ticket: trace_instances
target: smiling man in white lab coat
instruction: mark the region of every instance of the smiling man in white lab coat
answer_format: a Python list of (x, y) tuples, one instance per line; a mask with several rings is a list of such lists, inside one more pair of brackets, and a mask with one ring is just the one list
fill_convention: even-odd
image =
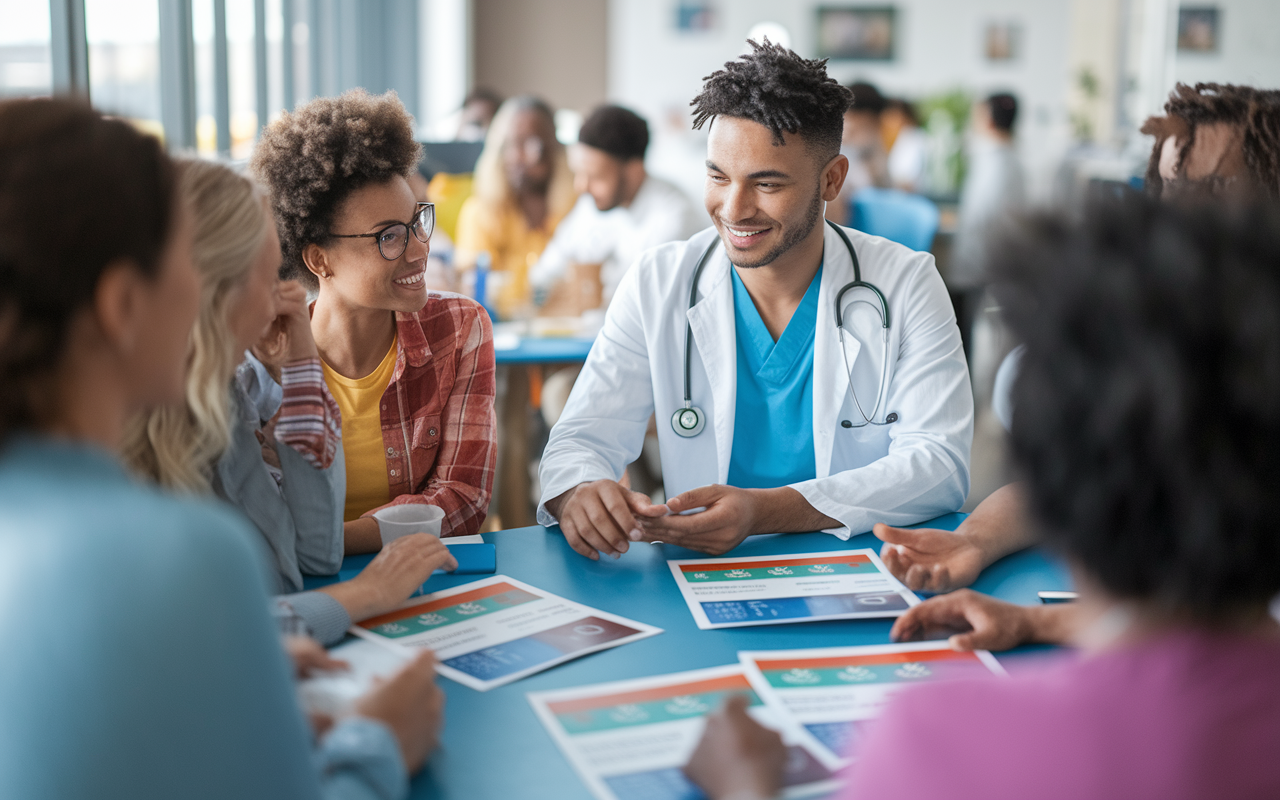
[[(644, 253), (623, 278), (594, 347), (542, 457), (540, 523), (560, 525), (569, 544), (585, 557), (618, 556), (633, 542), (662, 541), (713, 554), (725, 553), (751, 534), (824, 530), (845, 539), (876, 524), (907, 525), (959, 509), (968, 492), (973, 410), (968, 373), (948, 295), (929, 254), (823, 222), (823, 205), (837, 198), (849, 165), (838, 149), (849, 92), (827, 76), (824, 65), (767, 42), (710, 76), (695, 101), (695, 128), (710, 121), (705, 202), (715, 228)], [(667, 504), (659, 505), (617, 483), (641, 449), (648, 420), (656, 412)], [(853, 285), (858, 266), (863, 284)]]

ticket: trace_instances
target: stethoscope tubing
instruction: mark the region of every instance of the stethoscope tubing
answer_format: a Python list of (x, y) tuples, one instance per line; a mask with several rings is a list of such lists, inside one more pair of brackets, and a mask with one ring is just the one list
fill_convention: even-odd
[[(848, 382), (849, 393), (863, 422), (854, 425), (847, 420), (842, 422), (842, 427), (851, 428), (890, 424), (897, 421), (899, 415), (890, 413), (882, 423), (874, 421), (883, 400), (888, 370), (888, 333), (891, 323), (889, 305), (883, 292), (873, 284), (862, 280), (859, 260), (850, 239), (838, 225), (827, 219), (826, 224), (838, 234), (847, 249), (853, 266), (854, 280), (841, 288), (835, 299), (835, 318), (840, 348)], [(883, 348), (882, 369), (874, 407), (870, 416), (864, 412), (853, 386), (853, 374), (845, 351), (842, 301), (845, 294), (854, 289), (867, 289), (877, 298), (879, 307), (872, 306), (879, 314), (881, 321)], [(703, 429), (700, 423), (692, 433), (682, 429), (675, 421), (684, 410), (693, 411), (700, 420), (704, 413), (692, 405), (691, 381), (692, 337), (692, 324), (686, 319), (683, 373), (683, 405), (673, 418), (673, 427), (677, 434), (686, 437), (695, 435)], [(718, 235), (704, 251), (696, 266), (691, 280), (688, 310), (696, 304), (701, 274), (720, 241)]]

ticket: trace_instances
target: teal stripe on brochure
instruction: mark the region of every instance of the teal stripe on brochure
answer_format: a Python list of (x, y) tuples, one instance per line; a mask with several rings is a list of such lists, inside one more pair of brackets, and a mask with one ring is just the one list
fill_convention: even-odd
[(579, 712), (557, 715), (557, 719), (568, 734), (577, 735), (629, 727), (666, 722), (705, 716), (721, 706), (727, 696), (746, 693), (752, 706), (763, 704), (755, 692), (736, 691), (732, 692), (712, 692), (674, 697), (655, 701), (606, 707)]
[(801, 563), (792, 566), (779, 566), (764, 568), (754, 568), (723, 570), (709, 570), (694, 572), (685, 572), (684, 577), (690, 583), (699, 583), (821, 576), (878, 573), (875, 563), (868, 562), (852, 565), (846, 563), (806, 565)]
[(840, 669), (812, 669), (798, 668), (787, 670), (771, 670), (763, 672), (770, 686), (778, 688), (801, 688), (858, 685), (863, 684), (902, 683), (926, 681), (957, 677), (957, 673), (979, 673), (987, 671), (981, 665), (968, 662), (904, 662), (889, 664), (863, 665), (850, 666)]
[(370, 628), (371, 632), (390, 638), (400, 638), (415, 635), (447, 625), (479, 617), (519, 605), (541, 599), (538, 595), (519, 589), (513, 590), (481, 599), (439, 609), (432, 612), (387, 623)]

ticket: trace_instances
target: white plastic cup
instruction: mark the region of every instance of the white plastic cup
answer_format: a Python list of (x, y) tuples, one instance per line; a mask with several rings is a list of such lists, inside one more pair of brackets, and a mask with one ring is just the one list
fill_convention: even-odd
[(439, 537), (441, 533), (442, 523), (445, 513), (439, 506), (422, 504), (404, 504), (383, 508), (372, 515), (378, 523), (383, 546), (394, 540), (413, 533), (424, 532)]

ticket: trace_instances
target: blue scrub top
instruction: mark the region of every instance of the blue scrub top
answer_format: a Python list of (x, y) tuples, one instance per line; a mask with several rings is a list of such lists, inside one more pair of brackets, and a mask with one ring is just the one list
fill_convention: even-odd
[(774, 341), (736, 270), (732, 270), (737, 342), (737, 388), (734, 435), (728, 475), (728, 485), (744, 488), (774, 488), (816, 478), (812, 430), (814, 345), (821, 271), (821, 265), (779, 340)]

